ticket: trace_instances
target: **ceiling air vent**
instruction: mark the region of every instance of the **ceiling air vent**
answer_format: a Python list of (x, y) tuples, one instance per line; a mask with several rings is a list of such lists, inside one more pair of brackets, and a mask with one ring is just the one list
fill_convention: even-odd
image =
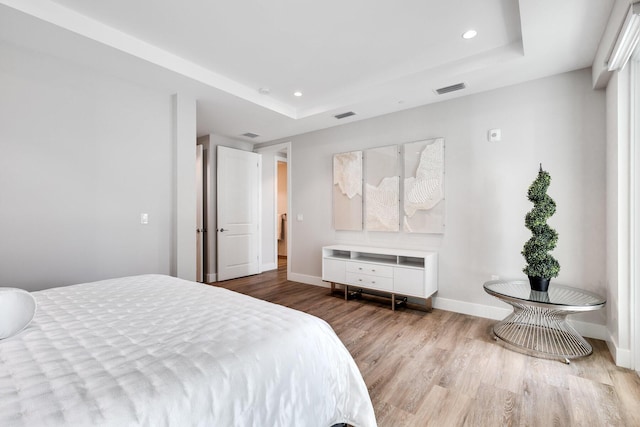
[(436, 93), (440, 95), (464, 89), (466, 88), (466, 84), (464, 83), (459, 83), (449, 86), (440, 88), (435, 90)]
[(259, 135), (254, 133), (248, 132), (241, 135), (249, 138), (255, 138), (259, 136)]
[(334, 117), (337, 119), (342, 119), (351, 116), (357, 114), (351, 111), (350, 111), (348, 112), (347, 112), (335, 115)]

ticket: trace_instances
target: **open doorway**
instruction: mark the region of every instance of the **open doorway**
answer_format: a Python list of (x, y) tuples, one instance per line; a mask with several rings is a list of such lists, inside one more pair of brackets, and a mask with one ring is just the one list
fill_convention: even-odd
[(288, 184), (287, 180), (288, 172), (288, 165), (287, 158), (281, 153), (275, 156), (276, 168), (276, 212), (277, 226), (276, 230), (277, 254), (277, 263), (278, 269), (287, 269), (288, 228)]
[(291, 141), (262, 147), (256, 147), (254, 151), (262, 155), (262, 201), (261, 205), (262, 225), (262, 262), (261, 271), (280, 270), (289, 279), (291, 272), (292, 265), (295, 261), (295, 256), (292, 256), (293, 229), (291, 207), (291, 175), (293, 166), (291, 148)]

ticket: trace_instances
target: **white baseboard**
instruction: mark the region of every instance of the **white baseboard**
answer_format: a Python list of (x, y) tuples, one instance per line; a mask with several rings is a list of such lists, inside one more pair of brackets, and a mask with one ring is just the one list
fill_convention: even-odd
[(216, 282), (217, 280), (217, 274), (215, 273), (213, 274), (207, 274), (206, 277), (206, 281), (207, 283)]
[(328, 288), (330, 287), (330, 283), (322, 281), (320, 277), (290, 272), (288, 278), (288, 280), (306, 284)]
[(262, 264), (260, 268), (261, 268), (261, 272), (269, 271), (277, 269), (278, 267), (277, 263), (269, 263), (267, 264)]
[(609, 333), (605, 325), (603, 325), (586, 322), (572, 320), (568, 317), (568, 323), (574, 327), (581, 335), (585, 337), (607, 341), (609, 338)]
[(508, 308), (503, 308), (483, 305), (481, 304), (471, 303), (434, 296), (433, 299), (433, 307), (439, 309), (464, 314), (496, 320), (502, 320), (513, 311)]
[[(496, 320), (502, 320), (513, 311), (509, 308), (504, 308), (449, 299), (435, 296), (433, 299), (433, 307), (437, 309), (491, 319)], [(610, 336), (605, 325), (601, 325), (587, 322), (569, 320), (568, 321), (582, 336), (602, 340), (609, 342)], [(290, 273), (289, 280), (312, 285), (326, 287), (330, 287), (330, 283), (322, 281), (320, 277), (295, 273)], [(620, 356), (630, 361), (630, 352), (627, 350), (629, 354)], [(618, 363), (616, 358), (616, 363), (620, 366), (625, 366)]]
[(632, 365), (632, 360), (631, 353), (630, 349), (625, 349), (619, 348), (613, 337), (609, 334), (606, 342), (610, 352), (611, 353), (616, 364), (618, 366), (631, 369)]
[[(513, 311), (509, 308), (503, 308), (449, 299), (433, 297), (433, 307), (444, 310), (496, 320), (502, 320)], [(572, 320), (568, 318), (568, 323), (576, 329), (582, 336), (607, 341), (609, 336), (606, 326), (592, 323)]]

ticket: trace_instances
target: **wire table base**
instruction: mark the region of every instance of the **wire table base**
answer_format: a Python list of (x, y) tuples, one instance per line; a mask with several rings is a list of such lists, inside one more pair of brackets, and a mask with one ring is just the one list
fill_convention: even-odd
[(544, 357), (564, 359), (565, 363), (569, 363), (568, 359), (591, 355), (592, 347), (571, 325), (566, 322), (566, 316), (572, 312), (555, 310), (509, 302), (514, 308), (514, 312), (494, 326), (493, 331), (496, 337), (508, 344), (514, 349), (525, 353)]
[(498, 280), (484, 283), (485, 291), (513, 307), (513, 312), (493, 327), (493, 332), (497, 340), (500, 340), (510, 348), (533, 356), (562, 359), (566, 363), (570, 363), (568, 359), (592, 355), (592, 347), (566, 320), (567, 315), (577, 313), (601, 309), (606, 304), (606, 300), (590, 292), (562, 285), (552, 285), (547, 292), (532, 291), (528, 283), (519, 280), (507, 281)]

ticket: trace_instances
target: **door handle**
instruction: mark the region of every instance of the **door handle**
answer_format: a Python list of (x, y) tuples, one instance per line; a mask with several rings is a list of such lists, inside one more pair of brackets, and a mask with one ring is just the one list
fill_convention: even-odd
[(223, 232), (226, 230), (224, 228), (219, 228), (221, 229), (218, 231)]

